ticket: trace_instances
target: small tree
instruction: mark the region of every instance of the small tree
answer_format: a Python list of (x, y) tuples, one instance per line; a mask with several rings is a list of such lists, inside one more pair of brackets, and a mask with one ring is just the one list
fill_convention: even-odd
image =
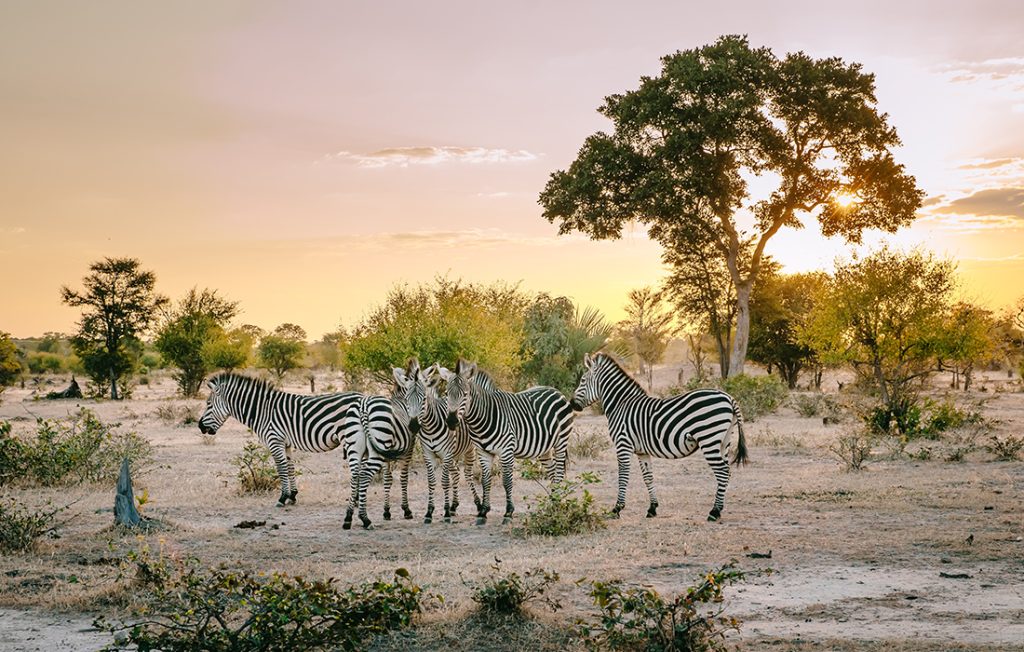
[(13, 384), (23, 373), (23, 367), (20, 352), (8, 333), (0, 331), (0, 394), (9, 386)]
[(526, 308), (523, 324), (523, 337), (521, 351), (523, 362), (517, 386), (545, 385), (554, 387), (567, 394), (573, 391), (583, 367), (584, 355), (598, 351), (607, 342), (612, 329), (600, 312), (592, 308), (582, 310), (565, 297), (552, 297), (542, 293)]
[(938, 356), (939, 368), (953, 373), (952, 387), (959, 390), (962, 382), (964, 391), (968, 391), (972, 384), (975, 365), (989, 361), (996, 355), (996, 343), (994, 338), (995, 322), (990, 311), (965, 301), (960, 301), (951, 306), (947, 312), (943, 321)]
[(176, 307), (166, 311), (154, 345), (164, 358), (180, 370), (175, 376), (182, 394), (187, 397), (193, 397), (197, 395), (203, 380), (213, 367), (203, 353), (205, 346), (223, 336), (226, 325), (238, 312), (238, 303), (218, 297), (216, 290), (205, 289), (200, 292), (193, 287)]
[(70, 306), (83, 308), (77, 332), (72, 339), (72, 346), (88, 374), (96, 384), (109, 386), (111, 399), (119, 400), (118, 384), (128, 378), (134, 369), (142, 349), (140, 338), (150, 327), (156, 314), (168, 300), (154, 291), (156, 278), (154, 272), (140, 270), (140, 261), (133, 258), (106, 258), (90, 265), (91, 274), (83, 278), (84, 291), (78, 292), (65, 286), (61, 288), (62, 301)]
[(261, 365), (271, 371), (279, 382), (287, 372), (302, 365), (305, 352), (305, 331), (294, 324), (286, 323), (279, 326), (270, 334), (263, 337), (257, 348), (257, 355)]
[(823, 359), (850, 363), (860, 375), (877, 390), (888, 420), (894, 419), (900, 430), (904, 430), (908, 413), (917, 401), (914, 382), (935, 371), (937, 354), (942, 344), (942, 323), (954, 286), (954, 265), (917, 251), (904, 254), (884, 248), (864, 258), (838, 264), (821, 301), (815, 305), (803, 335), (805, 342), (814, 348)]
[(750, 359), (766, 365), (769, 369), (775, 368), (791, 390), (796, 388), (800, 372), (807, 366), (817, 366), (815, 351), (799, 339), (799, 333), (804, 326), (806, 318), (824, 290), (828, 277), (821, 273), (782, 275), (773, 273), (765, 275), (754, 289), (750, 301), (751, 323), (750, 346), (748, 352)]
[(633, 355), (640, 361), (641, 373), (646, 376), (649, 390), (653, 387), (653, 365), (661, 361), (667, 348), (673, 329), (672, 325), (673, 315), (664, 311), (661, 295), (651, 287), (630, 290), (626, 307), (627, 319), (619, 322), (618, 328)]
[(216, 332), (208, 341), (204, 342), (202, 349), (202, 357), (208, 368), (229, 371), (247, 366), (254, 346), (254, 339), (250, 332), (241, 328)]

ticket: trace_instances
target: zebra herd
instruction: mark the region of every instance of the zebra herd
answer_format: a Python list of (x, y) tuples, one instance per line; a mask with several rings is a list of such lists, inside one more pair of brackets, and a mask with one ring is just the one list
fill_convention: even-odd
[[(364, 528), (372, 529), (365, 502), (369, 483), (381, 471), (384, 475), (384, 519), (390, 520), (390, 492), (396, 466), (399, 474), (404, 518), (413, 518), (408, 499), (408, 475), (416, 440), (420, 442), (427, 470), (428, 500), (425, 523), (432, 522), (437, 475), (440, 470), (444, 522), (450, 522), (459, 505), (458, 489), (460, 465), (477, 507), (477, 525), (485, 524), (490, 508), (490, 492), (495, 463), (500, 464), (506, 503), (503, 523), (509, 522), (515, 509), (512, 499), (514, 459), (536, 459), (544, 463), (548, 481), (559, 482), (565, 477), (569, 439), (576, 412), (600, 399), (606, 414), (618, 464), (618, 494), (614, 515), (624, 508), (631, 456), (637, 456), (650, 499), (647, 517), (655, 517), (658, 504), (650, 459), (685, 457), (700, 449), (716, 478), (717, 490), (708, 521), (720, 518), (730, 474), (728, 460), (733, 426), (738, 430), (735, 464), (747, 461), (742, 415), (733, 397), (709, 388), (663, 399), (652, 397), (607, 353), (585, 357), (584, 372), (570, 401), (552, 387), (536, 387), (516, 393), (501, 390), (487, 373), (460, 359), (453, 372), (436, 364), (424, 370), (414, 358), (406, 368), (393, 368), (394, 385), (389, 396), (345, 392), (317, 395), (300, 395), (278, 390), (265, 381), (235, 373), (221, 373), (208, 380), (209, 399), (198, 424), (201, 433), (213, 435), (232, 416), (253, 431), (271, 453), (282, 485), (278, 505), (295, 504), (297, 492), (292, 451), (325, 452), (342, 446), (349, 469), (351, 493), (342, 528), (350, 529), (356, 509)], [(480, 462), (482, 490), (478, 495), (472, 473), (475, 460)]]

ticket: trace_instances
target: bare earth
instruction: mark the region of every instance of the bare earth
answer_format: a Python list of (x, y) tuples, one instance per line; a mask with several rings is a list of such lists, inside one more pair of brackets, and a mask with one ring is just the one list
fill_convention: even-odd
[[(406, 567), (417, 582), (446, 597), (445, 605), (434, 605), (423, 619), (428, 623), (455, 622), (473, 608), (466, 583), (487, 576), (496, 556), (510, 572), (540, 567), (561, 573), (562, 613), (536, 615), (544, 622), (567, 622), (594, 611), (577, 579), (622, 579), (670, 592), (682, 590), (704, 572), (734, 559), (746, 570), (774, 569), (727, 589), (726, 612), (743, 620), (742, 632), (728, 640), (739, 649), (1024, 650), (1024, 462), (998, 462), (981, 448), (958, 463), (943, 461), (956, 441), (914, 443), (908, 451), (933, 448), (930, 460), (886, 460), (882, 450), (861, 473), (845, 473), (828, 448), (851, 425), (823, 426), (819, 418), (800, 418), (789, 407), (747, 426), (752, 464), (734, 472), (722, 523), (706, 522), (714, 491), (713, 477), (702, 458), (654, 462), (660, 505), (658, 518), (644, 519), (648, 497), (635, 464), (625, 513), (602, 533), (559, 539), (517, 539), (500, 525), (501, 485), (497, 484), (497, 516), (483, 528), (474, 526), (467, 493), (457, 523), (423, 525), (427, 477), (420, 462), (414, 468), (410, 491), (415, 520), (381, 520), (382, 486), (372, 487), (371, 514), (377, 529), (341, 531), (348, 477), (340, 453), (301, 456), (298, 505), (282, 509), (273, 506), (277, 495), (239, 496), (232, 462), (246, 439), (246, 428), (230, 420), (211, 445), (203, 442), (195, 426), (184, 427), (158, 417), (160, 407), (200, 404), (173, 398), (173, 382), (164, 378), (125, 401), (33, 401), (28, 390), (9, 389), (0, 405), (0, 419), (12, 420), (16, 432), (31, 432), (36, 417), (64, 417), (82, 405), (149, 438), (155, 447), (155, 468), (136, 478), (136, 491), (149, 490), (145, 516), (161, 520), (168, 528), (147, 535), (125, 536), (112, 529), (112, 486), (8, 490), (29, 506), (72, 503), (70, 520), (57, 540), (44, 541), (33, 554), (0, 557), (0, 650), (96, 650), (110, 639), (90, 629), (95, 614), (114, 615), (112, 597), (125, 590), (116, 561), (128, 550), (145, 545), (161, 554), (308, 576), (334, 576), (345, 582), (361, 582)], [(987, 385), (985, 415), (996, 422), (997, 433), (1022, 434), (1024, 396), (1019, 386), (994, 377)], [(570, 475), (592, 469), (604, 480), (592, 489), (601, 505), (612, 505), (616, 489), (614, 456), (607, 450), (596, 459), (573, 460)], [(517, 477), (516, 504), (521, 513), (542, 487)], [(577, 420), (577, 432), (605, 432), (604, 417), (588, 415)], [(266, 526), (246, 530), (233, 527), (242, 520), (267, 520)], [(751, 558), (749, 554), (771, 552), (770, 559)]]

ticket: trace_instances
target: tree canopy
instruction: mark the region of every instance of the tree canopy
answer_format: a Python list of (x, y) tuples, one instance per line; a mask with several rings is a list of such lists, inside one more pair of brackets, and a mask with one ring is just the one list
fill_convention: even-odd
[(203, 354), (204, 348), (224, 336), (224, 330), (228, 324), (238, 313), (238, 304), (218, 296), (216, 290), (205, 289), (200, 292), (193, 287), (180, 301), (178, 305), (165, 311), (162, 325), (157, 334), (155, 346), (164, 358), (179, 370), (175, 376), (182, 394), (187, 397), (196, 396), (205, 377), (215, 366)]
[[(638, 89), (608, 96), (599, 111), (613, 122), (611, 133), (599, 132), (587, 138), (569, 169), (553, 172), (539, 199), (546, 220), (558, 223), (561, 234), (579, 230), (596, 239), (619, 238), (625, 223), (639, 223), (670, 252), (712, 243), (725, 262), (736, 296), (736, 330), (730, 364), (732, 373), (742, 372), (748, 344), (750, 291), (760, 272), (768, 241), (783, 227), (802, 228), (802, 216), (813, 216), (826, 236), (837, 235), (856, 243), (865, 229), (895, 230), (911, 222), (924, 197), (915, 181), (893, 157), (891, 150), (901, 144), (895, 130), (876, 106), (873, 75), (837, 57), (816, 59), (798, 51), (779, 58), (766, 48), (752, 48), (744, 36), (724, 36), (713, 44), (664, 56), (660, 75), (641, 78)], [(755, 176), (775, 182), (775, 189), (763, 197), (751, 197), (748, 179)], [(749, 236), (736, 219), (741, 211), (754, 217)], [(744, 246), (751, 246), (750, 260), (743, 261)]]
[(19, 350), (8, 333), (0, 331), (0, 394), (8, 386), (14, 383), (21, 375), (23, 371), (23, 367)]
[(168, 300), (154, 291), (156, 279), (154, 272), (142, 270), (138, 258), (107, 258), (90, 265), (91, 274), (83, 278), (83, 291), (75, 291), (65, 286), (61, 288), (62, 301), (70, 306), (83, 308), (76, 333), (72, 338), (72, 347), (95, 384), (109, 386), (111, 399), (119, 400), (118, 384), (123, 382), (133, 371), (142, 350), (140, 338), (154, 321), (158, 312)]

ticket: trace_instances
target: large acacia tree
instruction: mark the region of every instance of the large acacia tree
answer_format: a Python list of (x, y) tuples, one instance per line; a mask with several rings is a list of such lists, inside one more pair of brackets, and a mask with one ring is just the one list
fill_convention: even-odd
[(154, 321), (158, 312), (167, 302), (166, 298), (156, 293), (154, 289), (156, 278), (154, 272), (141, 270), (138, 258), (109, 258), (90, 264), (91, 274), (83, 278), (83, 291), (75, 291), (65, 286), (61, 288), (62, 301), (67, 305), (82, 308), (82, 316), (78, 323), (78, 330), (71, 340), (74, 351), (80, 357), (87, 372), (97, 385), (109, 384), (111, 400), (119, 400), (118, 384), (133, 372), (141, 347), (140, 338)]
[[(912, 221), (924, 195), (890, 151), (900, 143), (895, 130), (877, 109), (873, 75), (863, 72), (861, 65), (836, 58), (815, 59), (799, 51), (779, 59), (768, 48), (752, 48), (744, 36), (725, 36), (710, 45), (665, 56), (659, 76), (641, 78), (639, 89), (606, 97), (600, 112), (612, 121), (612, 133), (599, 132), (587, 138), (569, 169), (554, 172), (539, 198), (547, 220), (558, 223), (561, 234), (577, 230), (597, 239), (619, 238), (624, 223), (639, 222), (669, 251), (711, 241), (725, 259), (736, 294), (736, 327), (729, 372), (742, 372), (748, 346), (750, 293), (761, 269), (767, 243), (783, 227), (801, 228), (803, 217), (816, 218), (823, 234), (857, 242), (868, 227), (892, 232)], [(774, 190), (761, 197), (751, 197), (748, 181), (755, 175), (774, 182)], [(747, 213), (754, 219), (748, 232), (737, 218)], [(745, 245), (752, 246), (749, 261), (742, 256)]]

